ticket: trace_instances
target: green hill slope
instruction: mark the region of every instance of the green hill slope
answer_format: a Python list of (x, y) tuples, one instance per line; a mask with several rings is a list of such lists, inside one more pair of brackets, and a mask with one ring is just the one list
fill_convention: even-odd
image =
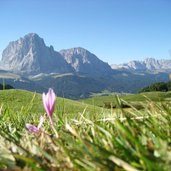
[[(0, 106), (3, 106), (3, 110), (7, 108), (12, 111), (24, 113), (38, 113), (42, 114), (45, 113), (43, 106), (42, 99), (42, 95), (40, 94), (22, 90), (1, 90), (0, 93)], [(91, 114), (92, 112), (95, 113), (97, 112), (98, 113), (104, 109), (97, 107), (96, 107), (92, 105), (84, 104), (80, 102), (62, 98), (58, 97), (57, 98), (56, 106), (55, 111), (55, 113), (59, 114), (60, 113), (74, 115), (84, 111), (86, 109), (87, 113)]]
[[(119, 96), (120, 99), (122, 99), (130, 104), (136, 105), (141, 103), (142, 104), (146, 102), (147, 101), (156, 101), (154, 102), (166, 101), (171, 100), (171, 92), (145, 92), (147, 93), (133, 94), (123, 96)], [(100, 96), (89, 98), (84, 100), (80, 100), (84, 103), (94, 105), (101, 107), (108, 107), (110, 103), (111, 104), (114, 106), (116, 106), (117, 103), (116, 98), (117, 100), (116, 96), (112, 95), (113, 96)]]

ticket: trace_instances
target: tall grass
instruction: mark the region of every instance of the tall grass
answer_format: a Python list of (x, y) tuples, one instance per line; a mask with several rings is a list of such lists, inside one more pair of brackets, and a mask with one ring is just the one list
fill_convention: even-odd
[[(43, 125), (43, 131), (38, 134), (33, 134), (27, 131), (25, 127), (26, 122), (38, 125), (40, 113), (32, 115), (30, 113), (33, 101), (30, 102), (29, 107), (25, 106), (18, 112), (14, 112), (12, 108), (2, 106), (0, 113), (0, 166), (1, 170), (34, 170), (39, 171), (74, 170), (95, 170), (99, 171), (103, 170), (120, 171), (124, 170), (131, 171), (141, 170), (156, 171), (160, 171), (164, 170), (169, 171), (171, 167), (171, 103), (164, 104), (160, 103), (149, 102), (148, 108), (144, 109), (143, 111), (139, 111), (135, 108), (129, 111), (125, 111), (120, 108), (114, 111), (110, 110), (89, 115), (86, 114), (86, 109), (71, 115), (62, 111), (58, 112), (56, 107), (56, 113), (53, 117), (54, 125), (55, 129), (58, 133), (59, 137), (56, 136), (47, 119)], [(122, 103), (122, 99), (116, 99), (118, 106)]]

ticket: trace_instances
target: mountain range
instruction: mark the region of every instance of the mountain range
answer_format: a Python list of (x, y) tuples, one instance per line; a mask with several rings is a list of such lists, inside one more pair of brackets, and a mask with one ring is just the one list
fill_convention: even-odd
[(54, 50), (53, 46), (49, 47), (45, 45), (44, 40), (34, 33), (30, 33), (16, 41), (10, 42), (2, 54), (2, 59), (0, 63), (0, 67), (2, 70), (6, 70), (27, 76), (30, 75), (36, 75), (42, 73), (63, 73), (78, 72), (88, 74), (98, 75), (102, 75), (106, 73), (111, 72), (111, 67), (106, 63), (97, 58), (96, 56), (85, 49), (80, 47), (63, 50), (59, 52)]
[(30, 33), (15, 41), (10, 42), (8, 46), (4, 49), (0, 63), (0, 84), (5, 78), (5, 82), (11, 85), (15, 88), (20, 88), (40, 92), (46, 91), (50, 87), (54, 88), (58, 95), (73, 99), (86, 98), (92, 95), (92, 93), (107, 92), (126, 92), (133, 93), (150, 84), (159, 81), (168, 81), (168, 74), (171, 70), (171, 60), (156, 60), (152, 58), (148, 58), (143, 61), (132, 61), (126, 64), (115, 65), (111, 65), (99, 59), (96, 55), (81, 47), (77, 47), (58, 51), (54, 50), (53, 46), (47, 47), (43, 39), (39, 37), (36, 33)]
[(111, 65), (111, 68), (114, 69), (119, 69), (133, 71), (171, 71), (171, 60), (161, 59), (162, 60), (157, 60), (153, 58), (147, 58), (143, 61), (134, 60), (127, 63), (117, 65), (115, 64)]

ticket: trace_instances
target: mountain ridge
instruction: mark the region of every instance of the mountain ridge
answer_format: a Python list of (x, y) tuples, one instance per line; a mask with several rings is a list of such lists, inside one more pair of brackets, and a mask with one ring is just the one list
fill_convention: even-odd
[[(56, 72), (70, 72), (73, 70), (72, 69), (58, 52), (54, 51), (53, 47), (52, 46), (48, 47), (45, 45), (44, 40), (34, 33), (30, 33), (19, 39), (15, 41), (10, 42), (9, 44), (4, 50), (2, 54), (2, 58), (0, 62), (0, 67), (1, 69), (11, 71), (16, 73), (37, 74), (41, 72), (47, 72), (45, 73)], [(62, 63), (62, 68), (61, 66)]]
[(113, 64), (112, 63), (111, 68), (116, 70), (119, 69), (127, 70), (132, 71), (171, 71), (171, 60), (167, 59), (158, 59), (160, 60), (153, 58), (146, 58), (142, 61), (138, 60), (134, 60), (127, 63), (119, 64), (120, 65)]
[(87, 74), (100, 75), (104, 73), (112, 72), (111, 66), (101, 60), (96, 56), (87, 50), (81, 47), (68, 49), (64, 49), (58, 52), (54, 50), (53, 46), (47, 47), (43, 39), (39, 37), (36, 33), (30, 33), (15, 41), (10, 42), (4, 50), (2, 54), (2, 58), (0, 62), (0, 69), (27, 75), (34, 75), (42, 73), (59, 73), (78, 72)]
[(18, 73), (30, 74), (34, 75), (42, 73), (59, 73), (78, 72), (86, 74), (97, 75), (106, 75), (112, 72), (112, 68), (114, 70), (143, 71), (171, 71), (171, 60), (167, 59), (162, 59), (158, 60), (154, 58), (147, 58), (143, 60), (133, 60), (127, 63), (119, 64), (112, 64), (111, 66), (107, 63), (98, 58), (96, 55), (81, 47), (76, 47), (67, 49), (63, 49), (59, 51), (54, 50), (52, 45), (48, 47), (45, 43), (43, 38), (39, 37), (39, 35), (35, 33), (29, 33), (15, 41), (11, 41), (2, 53), (2, 57), (0, 63), (0, 69)]
[(85, 49), (81, 47), (74, 47), (76, 48), (64, 49), (59, 51), (59, 52), (64, 58), (67, 62), (69, 64), (74, 68), (75, 72), (78, 72), (87, 74), (91, 74), (95, 75), (99, 73), (103, 74), (112, 72), (111, 71), (111, 67), (105, 62), (104, 62), (97, 57), (97, 56)]

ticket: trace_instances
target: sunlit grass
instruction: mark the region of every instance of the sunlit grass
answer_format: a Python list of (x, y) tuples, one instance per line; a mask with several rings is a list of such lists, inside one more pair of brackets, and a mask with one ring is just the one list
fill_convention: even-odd
[[(36, 125), (39, 123), (39, 116), (44, 113), (40, 95), (36, 95), (41, 102), (35, 101), (36, 97), (32, 94), (32, 98), (29, 94), (25, 96), (25, 100), (30, 97), (27, 101), (18, 97), (18, 101), (23, 101), (23, 105), (22, 109), (17, 109), (14, 104), (10, 106), (10, 101), (5, 101), (1, 99), (0, 105), (3, 104), (0, 117), (0, 168), (2, 169), (43, 170), (115, 170), (119, 171), (126, 170), (130, 171), (139, 170), (151, 170), (160, 171), (164, 170), (169, 171), (171, 167), (171, 105), (170, 101), (166, 104), (161, 102), (156, 103), (148, 101), (148, 107), (142, 111), (132, 107), (132, 110), (126, 111), (119, 107), (123, 101), (118, 98), (115, 100), (118, 104), (118, 109), (114, 111), (101, 109), (97, 112), (97, 108), (89, 110), (88, 107), (84, 106), (80, 107), (80, 103), (78, 102), (80, 109), (62, 112), (62, 110), (58, 112), (59, 106), (57, 106), (53, 116), (54, 126), (59, 136), (57, 139), (54, 132), (51, 128), (47, 117), (43, 125), (43, 131), (39, 134), (32, 134), (26, 130), (25, 125), (27, 123), (32, 123)], [(70, 102), (64, 103), (57, 98), (57, 103), (60, 103), (60, 108), (65, 107), (70, 104), (71, 109), (75, 104), (73, 100), (71, 105)], [(35, 103), (37, 106), (37, 111), (34, 107)], [(10, 97), (10, 91), (8, 91), (9, 95)], [(34, 111), (32, 115), (32, 110)]]

